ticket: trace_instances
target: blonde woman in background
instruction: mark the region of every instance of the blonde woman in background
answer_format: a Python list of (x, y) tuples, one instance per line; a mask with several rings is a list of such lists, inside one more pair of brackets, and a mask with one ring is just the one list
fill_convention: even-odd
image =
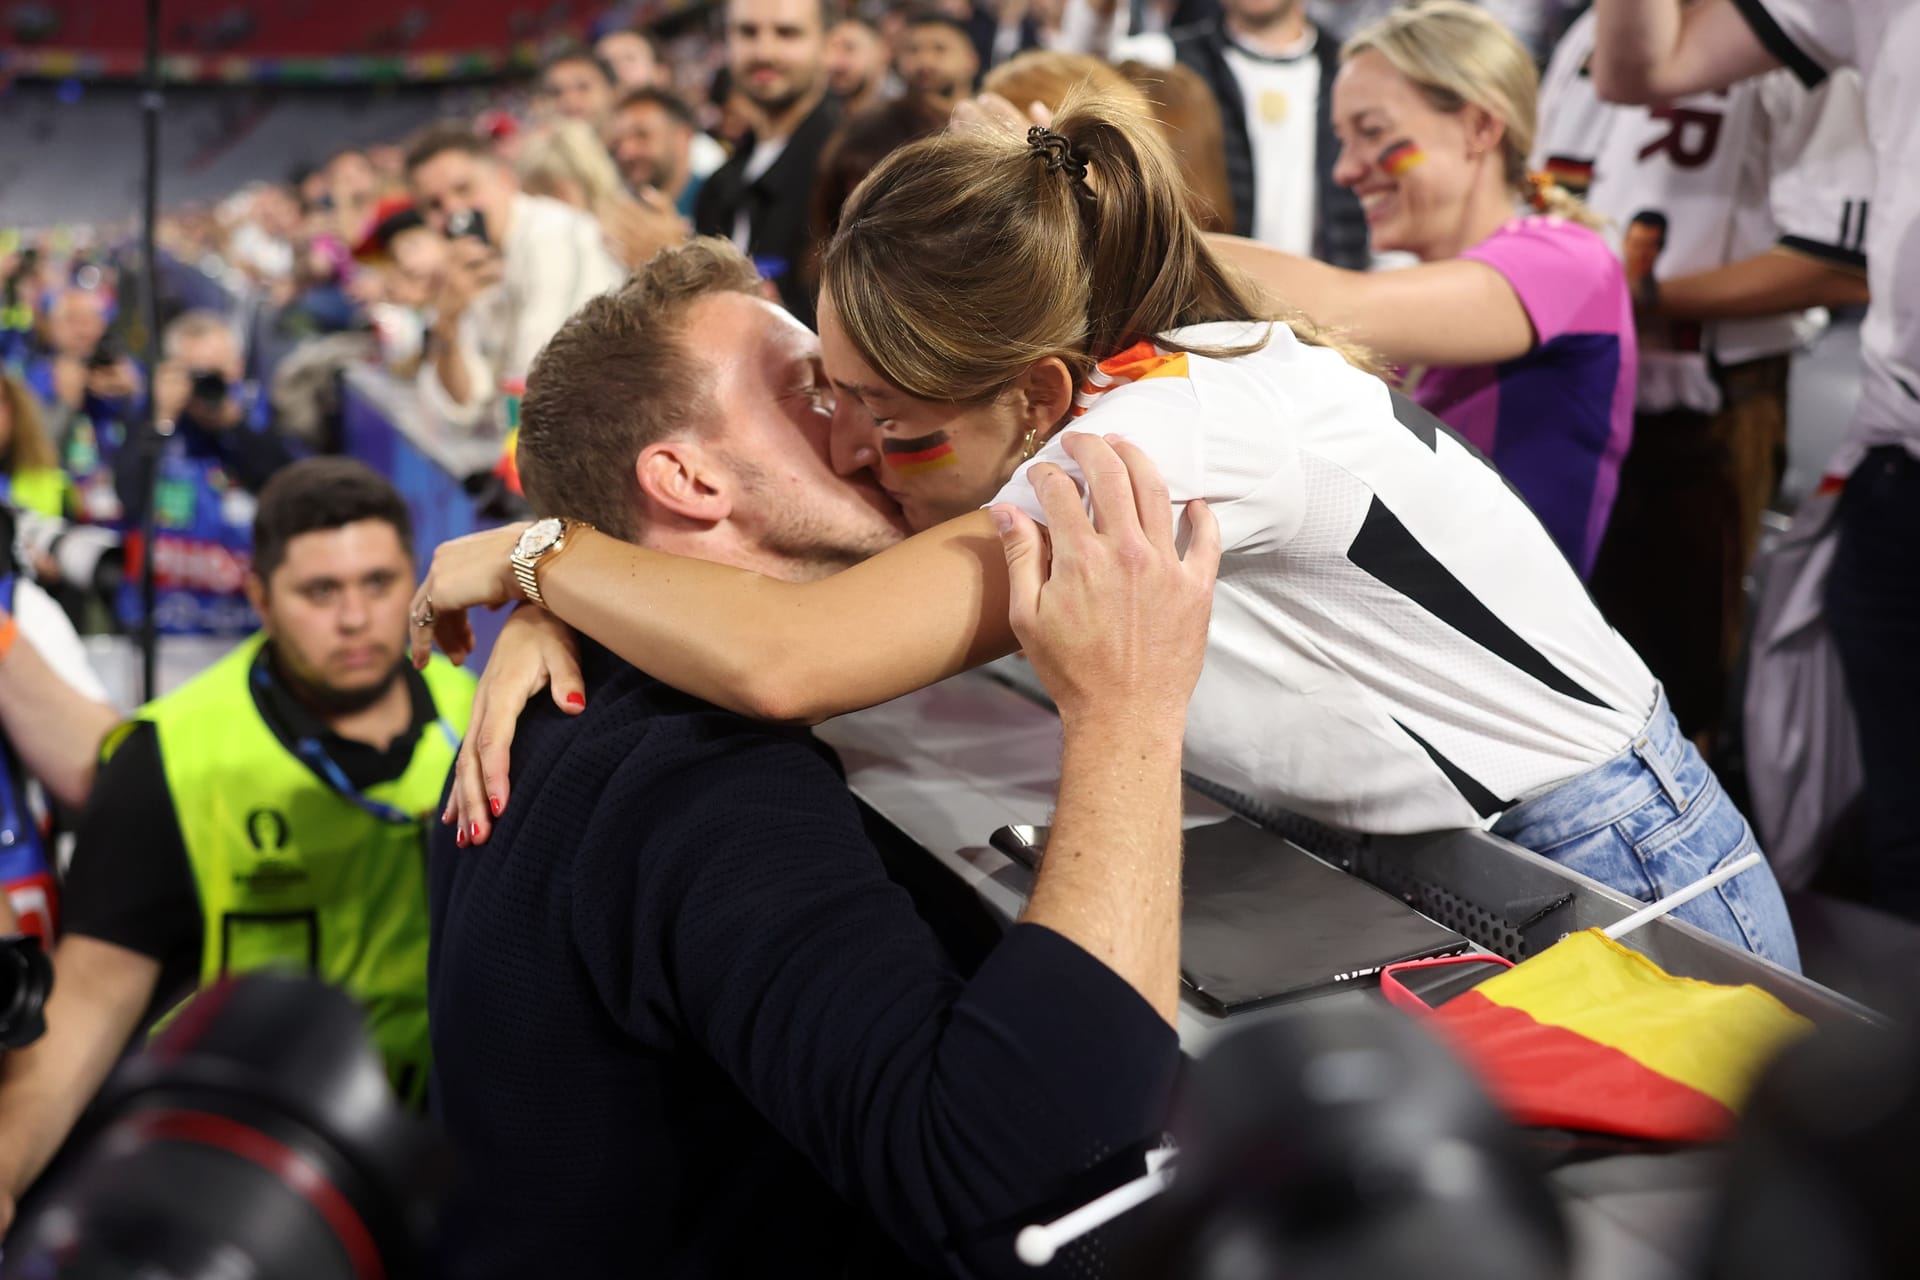
[(1631, 436), (1638, 359), (1630, 296), (1621, 264), (1594, 228), (1598, 221), (1570, 194), (1527, 168), (1536, 122), (1537, 70), (1518, 40), (1481, 8), (1454, 0), (1431, 0), (1392, 12), (1347, 41), (1332, 96), (1335, 129), (1343, 147), (1332, 176), (1362, 199), (1374, 252), (1404, 251), (1421, 260), (1408, 269), (1367, 273), (1347, 271), (1245, 242), (1223, 242), (1226, 254), (1292, 306), (1367, 346), (1407, 372), (1411, 395), (1486, 454), (1526, 499), (1584, 580), (1592, 568)]
[(630, 270), (649, 260), (659, 248), (686, 240), (690, 230), (666, 197), (650, 188), (629, 195), (612, 158), (594, 128), (582, 120), (559, 120), (527, 142), (515, 159), (515, 169), (525, 193), (550, 197), (592, 214), (600, 222), (611, 250)]

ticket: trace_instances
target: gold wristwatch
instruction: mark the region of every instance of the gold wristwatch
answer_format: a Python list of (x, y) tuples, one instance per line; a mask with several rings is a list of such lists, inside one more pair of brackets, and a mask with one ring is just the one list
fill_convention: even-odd
[(576, 531), (593, 529), (592, 525), (582, 521), (549, 516), (535, 522), (522, 533), (510, 555), (513, 572), (525, 598), (536, 605), (544, 605), (538, 582), (537, 572), (540, 565), (558, 555), (569, 544)]

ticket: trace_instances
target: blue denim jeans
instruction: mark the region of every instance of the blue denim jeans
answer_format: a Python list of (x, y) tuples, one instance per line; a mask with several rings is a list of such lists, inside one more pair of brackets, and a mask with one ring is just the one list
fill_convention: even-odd
[[(1616, 757), (1506, 812), (1492, 829), (1494, 833), (1642, 902), (1651, 902), (1680, 889), (1757, 848), (1755, 836), (1693, 744), (1683, 734), (1661, 690), (1649, 721), (1629, 746)], [(1800, 959), (1785, 903), (1770, 866), (1764, 862), (1676, 909), (1673, 916), (1798, 973)]]

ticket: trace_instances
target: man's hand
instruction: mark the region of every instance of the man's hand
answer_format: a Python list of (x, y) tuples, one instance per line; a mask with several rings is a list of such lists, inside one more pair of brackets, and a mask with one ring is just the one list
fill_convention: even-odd
[(1070, 434), (1065, 445), (1086, 476), (1095, 514), (1089, 522), (1073, 480), (1057, 467), (1045, 463), (1033, 469), (1033, 484), (1049, 520), (1051, 551), (1030, 517), (996, 506), (1009, 568), (1010, 622), (1062, 714), (1063, 744), (1060, 790), (1046, 856), (1022, 920), (1050, 928), (1102, 962), (1172, 1024), (1178, 1019), (1181, 820), (1181, 752), (1186, 706), (1202, 665), (1213, 585), (1221, 549), (1217, 523), (1202, 501), (1186, 504), (1191, 536), (1186, 556), (1178, 553), (1167, 487), (1148, 457), (1128, 443)]
[(502, 258), (497, 250), (475, 238), (462, 237), (449, 242), (445, 272), (436, 301), (438, 320), (443, 325), (453, 325), (479, 295), (500, 282), (503, 276)]
[(595, 212), (614, 255), (630, 269), (637, 270), (663, 248), (682, 243), (691, 235), (689, 226), (663, 194), (650, 186), (642, 189), (635, 198), (604, 202)]
[(78, 410), (83, 404), (88, 387), (88, 371), (82, 359), (66, 355), (56, 355), (53, 360), (52, 375), (53, 390), (56, 400), (67, 409)]
[(1089, 522), (1074, 480), (1058, 467), (1044, 462), (1032, 468), (1033, 486), (1048, 516), (1051, 549), (1030, 517), (1012, 508), (995, 507), (996, 520), (1004, 518), (1011, 593), (1010, 620), (1017, 636), (1069, 728), (1095, 721), (1179, 726), (1201, 667), (1220, 550), (1218, 525), (1203, 501), (1186, 505), (1193, 538), (1184, 559), (1177, 550), (1168, 489), (1150, 460), (1131, 442), (1073, 433), (1064, 443), (1086, 477), (1095, 515)]
[(164, 361), (156, 369), (154, 379), (154, 396), (157, 419), (163, 422), (177, 422), (186, 406), (191, 393), (191, 377), (185, 367), (176, 361)]
[(113, 400), (123, 399), (137, 394), (140, 386), (140, 380), (137, 368), (129, 358), (123, 357), (110, 366), (100, 369), (88, 369), (85, 387), (88, 393), (100, 399)]

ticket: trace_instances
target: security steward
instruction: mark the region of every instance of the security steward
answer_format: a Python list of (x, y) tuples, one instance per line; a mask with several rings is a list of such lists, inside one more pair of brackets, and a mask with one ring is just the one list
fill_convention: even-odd
[(398, 1095), (421, 1103), (430, 1066), (426, 997), (428, 919), (424, 883), (425, 832), (471, 711), (472, 678), (438, 660), (417, 674), (406, 657), (407, 609), (415, 580), (409, 513), (399, 494), (373, 471), (343, 458), (315, 458), (280, 471), (260, 494), (247, 590), (264, 629), (113, 735), (80, 828), (63, 900), (65, 933), (56, 948), (45, 1038), (0, 1060), (0, 1231), (11, 1218), (14, 1200), (40, 1175), (131, 1040), (193, 992), (227, 974), (281, 967), (309, 972), (344, 989), (361, 1003)]

